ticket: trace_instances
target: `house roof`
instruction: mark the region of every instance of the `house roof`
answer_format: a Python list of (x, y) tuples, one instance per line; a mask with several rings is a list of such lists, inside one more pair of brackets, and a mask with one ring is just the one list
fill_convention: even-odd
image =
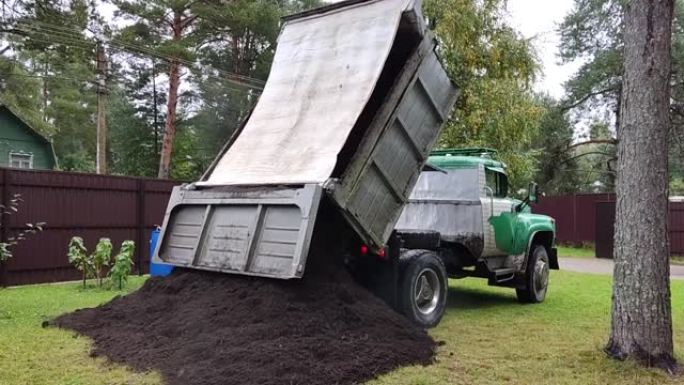
[(21, 113), (17, 113), (13, 108), (6, 104), (0, 102), (0, 109), (3, 108), (5, 109), (28, 128), (29, 132), (33, 135), (38, 138), (42, 141), (49, 145), (52, 156), (54, 162), (54, 166), (57, 168), (58, 162), (54, 148), (53, 142), (47, 137), (37, 130), (24, 118), (23, 118)]
[(51, 140), (45, 136), (40, 132), (33, 127), (25, 118), (23, 118), (21, 113), (17, 113), (16, 110), (8, 105), (0, 102), (0, 108), (4, 108), (6, 109), (26, 126), (32, 134), (38, 137), (47, 143), (51, 143)]

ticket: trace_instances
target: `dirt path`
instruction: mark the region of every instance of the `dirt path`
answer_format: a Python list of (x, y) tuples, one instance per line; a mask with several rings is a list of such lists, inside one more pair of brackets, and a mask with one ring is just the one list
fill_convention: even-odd
[[(561, 270), (598, 274), (605, 274), (612, 275), (613, 269), (613, 260), (593, 258), (565, 258), (561, 257), (559, 260)], [(671, 279), (684, 280), (684, 266), (680, 265), (671, 265)]]

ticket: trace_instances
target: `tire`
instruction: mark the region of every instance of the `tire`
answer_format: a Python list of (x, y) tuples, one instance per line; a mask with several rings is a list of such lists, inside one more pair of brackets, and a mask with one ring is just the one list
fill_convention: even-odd
[(523, 303), (540, 303), (544, 301), (548, 289), (549, 267), (549, 258), (545, 247), (541, 245), (534, 246), (531, 254), (529, 257), (526, 271), (524, 279), (525, 284), (525, 288), (517, 288), (516, 292), (518, 300)]
[(399, 285), (399, 311), (415, 324), (424, 328), (430, 328), (436, 326), (440, 321), (445, 311), (448, 286), (448, 280), (445, 266), (441, 259), (434, 252), (427, 250), (408, 250), (401, 254), (400, 267), (401, 273)]

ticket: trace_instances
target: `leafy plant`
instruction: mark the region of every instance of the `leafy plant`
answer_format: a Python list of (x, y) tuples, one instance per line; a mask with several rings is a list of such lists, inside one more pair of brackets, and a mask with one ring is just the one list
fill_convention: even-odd
[(69, 262), (77, 269), (82, 272), (83, 286), (85, 289), (87, 278), (94, 273), (94, 267), (91, 258), (87, 255), (87, 250), (81, 237), (75, 236), (69, 241), (68, 252)]
[(118, 283), (119, 290), (123, 289), (123, 283), (127, 282), (127, 279), (130, 274), (133, 263), (133, 256), (135, 248), (135, 241), (127, 240), (122, 243), (119, 254), (115, 257), (113, 265), (109, 273), (110, 280)]
[[(0, 263), (3, 263), (13, 257), (12, 248), (22, 241), (26, 240), (29, 235), (33, 235), (43, 230), (46, 222), (39, 222), (34, 224), (30, 223), (25, 224), (26, 228), (20, 231), (14, 236), (8, 237), (7, 242), (0, 242)], [(23, 202), (20, 194), (14, 194), (12, 198), (7, 206), (0, 204), (0, 218), (3, 218), (3, 223), (0, 223), (0, 226), (5, 226), (4, 219), (8, 216), (17, 213), (21, 202)]]
[(98, 286), (102, 286), (103, 271), (105, 267), (109, 266), (111, 261), (111, 255), (113, 247), (110, 238), (100, 238), (100, 239), (91, 257), (95, 275), (97, 279)]

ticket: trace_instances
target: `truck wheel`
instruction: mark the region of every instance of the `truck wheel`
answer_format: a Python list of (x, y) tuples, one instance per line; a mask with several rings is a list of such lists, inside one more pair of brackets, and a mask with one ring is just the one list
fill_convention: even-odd
[(549, 259), (545, 247), (541, 245), (536, 245), (533, 249), (528, 261), (525, 277), (525, 288), (516, 290), (518, 300), (523, 303), (540, 303), (544, 301), (548, 287), (549, 267)]
[(401, 275), (399, 287), (400, 305), (400, 311), (413, 322), (421, 327), (428, 328), (436, 326), (442, 318), (446, 305), (448, 282), (446, 270), (443, 262), (434, 252), (427, 250), (408, 250), (402, 254), (400, 261), (401, 265)]

